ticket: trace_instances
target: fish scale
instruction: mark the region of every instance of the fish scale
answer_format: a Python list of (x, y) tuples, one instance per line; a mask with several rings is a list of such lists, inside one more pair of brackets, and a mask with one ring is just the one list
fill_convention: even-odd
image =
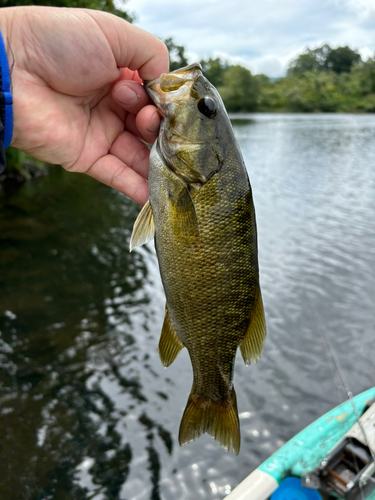
[(146, 89), (162, 114), (163, 121), (158, 139), (151, 150), (149, 180), (150, 198), (135, 223), (130, 247), (141, 244), (155, 236), (155, 245), (166, 298), (166, 313), (159, 345), (160, 356), (165, 367), (171, 364), (183, 347), (187, 348), (193, 368), (193, 385), (180, 426), (179, 439), (181, 444), (186, 444), (207, 431), (227, 449), (232, 446), (234, 452), (239, 453), (240, 436), (236, 397), (232, 382), (235, 356), (239, 345), (246, 364), (260, 357), (265, 338), (265, 326), (259, 281), (255, 214), (248, 175), (229, 120), (219, 95), (204, 77), (198, 65), (192, 65), (160, 77), (147, 85)]

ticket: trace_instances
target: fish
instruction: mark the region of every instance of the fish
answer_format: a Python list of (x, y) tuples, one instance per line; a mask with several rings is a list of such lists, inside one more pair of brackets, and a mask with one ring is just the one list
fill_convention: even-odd
[(136, 219), (130, 243), (130, 250), (154, 239), (161, 277), (166, 297), (165, 316), (158, 348), (161, 361), (165, 367), (169, 366), (185, 346), (188, 351), (193, 369), (193, 384), (181, 422), (179, 432), (179, 444), (184, 445), (207, 433), (220, 443), (227, 451), (231, 448), (238, 455), (240, 447), (240, 430), (236, 395), (233, 385), (233, 375), (236, 352), (239, 348), (245, 363), (256, 362), (260, 358), (266, 337), (266, 328), (259, 279), (256, 220), (251, 187), (244, 161), (224, 105), (217, 90), (205, 77), (199, 64), (192, 64), (145, 83), (145, 89), (157, 107), (162, 119), (159, 135), (150, 152), (149, 173), (149, 198)]

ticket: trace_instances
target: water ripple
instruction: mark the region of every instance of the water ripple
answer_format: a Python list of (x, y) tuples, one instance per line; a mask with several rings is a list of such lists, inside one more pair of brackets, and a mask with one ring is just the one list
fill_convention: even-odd
[(92, 500), (159, 500), (222, 499), (244, 477), (299, 430), (346, 397), (338, 388), (340, 383), (325, 348), (325, 337), (332, 345), (354, 393), (374, 385), (372, 344), (375, 324), (375, 226), (374, 115), (294, 115), (254, 114), (236, 118), (235, 131), (249, 169), (257, 212), (261, 280), (268, 327), (267, 345), (260, 362), (247, 368), (239, 355), (236, 361), (234, 382), (238, 399), (242, 436), (241, 455), (227, 454), (207, 435), (181, 449), (177, 443), (178, 427), (191, 386), (192, 375), (189, 357), (184, 350), (166, 371), (158, 358), (157, 345), (163, 320), (165, 300), (152, 243), (129, 254), (128, 248), (132, 225), (139, 209), (123, 196), (88, 179), (55, 170), (51, 175), (0, 199), (0, 286), (0, 346), (1, 456), (1, 498)]

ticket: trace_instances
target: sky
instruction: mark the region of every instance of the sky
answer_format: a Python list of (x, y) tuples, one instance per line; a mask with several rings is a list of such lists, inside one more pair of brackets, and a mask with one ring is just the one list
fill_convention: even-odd
[(126, 10), (137, 14), (135, 24), (163, 39), (172, 36), (176, 44), (185, 46), (190, 64), (206, 57), (221, 57), (232, 63), (238, 63), (250, 69), (253, 74), (263, 73), (271, 77), (279, 77), (285, 75), (289, 62), (307, 48), (316, 48), (327, 42), (333, 47), (347, 45), (358, 50), (364, 59), (374, 55), (375, 51), (375, 0), (128, 0), (125, 5)]

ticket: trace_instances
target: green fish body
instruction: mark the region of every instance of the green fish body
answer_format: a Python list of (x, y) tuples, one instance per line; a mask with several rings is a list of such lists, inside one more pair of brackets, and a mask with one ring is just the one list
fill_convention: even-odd
[(265, 338), (265, 323), (259, 281), (256, 224), (250, 184), (242, 156), (234, 136), (230, 122), (219, 94), (203, 75), (199, 65), (192, 65), (159, 77), (146, 87), (164, 118), (159, 137), (151, 151), (149, 181), (150, 197), (135, 223), (130, 248), (142, 244), (155, 236), (155, 243), (166, 300), (166, 313), (159, 344), (159, 353), (164, 366), (170, 365), (184, 346), (188, 349), (195, 379), (180, 426), (179, 439), (181, 446), (207, 432), (222, 444), (227, 451), (231, 445), (235, 454), (239, 452), (240, 436), (236, 397), (232, 382), (235, 356), (239, 346), (246, 365), (260, 358)]

